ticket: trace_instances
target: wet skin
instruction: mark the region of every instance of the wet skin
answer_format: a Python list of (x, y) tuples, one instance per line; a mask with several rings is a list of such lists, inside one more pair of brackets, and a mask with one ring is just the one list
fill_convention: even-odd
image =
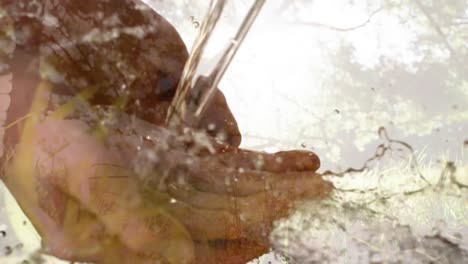
[[(167, 21), (141, 2), (129, 0), (104, 1), (43, 0), (41, 10), (20, 1), (1, 2), (8, 15), (2, 19), (2, 24), (10, 23), (16, 37), (14, 52), (8, 62), (13, 75), (10, 107), (7, 114), (7, 125), (21, 119), (8, 129), (5, 136), (5, 144), (10, 155), (6, 155), (3, 179), (42, 237), (49, 253), (66, 260), (108, 263), (244, 263), (268, 250), (268, 235), (274, 220), (286, 216), (294, 202), (303, 199), (324, 197), (334, 188), (315, 173), (321, 163), (314, 153), (302, 151), (289, 151), (270, 154), (238, 148), (241, 138), (237, 124), (222, 93), (218, 92), (200, 126), (179, 131), (166, 129), (164, 121), (169, 105), (175, 93), (188, 53), (178, 33)], [(117, 114), (119, 127), (93, 122), (93, 117), (104, 108)], [(71, 109), (51, 102), (51, 94), (69, 98), (80, 95), (74, 102), (82, 106)], [(151, 165), (144, 178), (135, 161), (141, 160)], [(209, 147), (198, 144), (199, 137), (210, 143)], [(47, 111), (53, 113), (44, 118), (38, 117)], [(157, 157), (140, 154), (148, 150)], [(38, 16), (23, 16), (35, 11)], [(136, 119), (140, 129), (133, 129)]]

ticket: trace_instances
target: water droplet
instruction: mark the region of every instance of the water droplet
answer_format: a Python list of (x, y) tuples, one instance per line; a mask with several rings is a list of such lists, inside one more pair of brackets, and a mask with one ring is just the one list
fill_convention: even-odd
[(194, 16), (190, 16), (190, 19), (194, 27), (197, 28), (201, 25), (200, 24), (198, 21), (196, 21)]
[(171, 204), (173, 204), (177, 203), (177, 200), (173, 198), (171, 198), (170, 201)]
[(152, 151), (147, 151), (147, 154), (146, 155), (149, 160), (155, 163), (159, 162), (159, 159), (155, 152), (151, 150)]
[(120, 33), (119, 31), (112, 31), (111, 33), (111, 37), (114, 38), (115, 38), (119, 37)]
[(239, 40), (235, 39), (231, 39), (230, 42), (235, 46), (239, 45), (240, 44)]
[(216, 129), (216, 125), (212, 123), (210, 123), (207, 128), (208, 128), (208, 131), (214, 131)]
[(7, 256), (12, 254), (13, 250), (10, 246), (7, 246), (4, 248), (5, 252), (6, 257)]
[(177, 180), (178, 184), (180, 185), (184, 185), (186, 184), (186, 180), (184, 176), (185, 175), (179, 175), (178, 179)]
[(227, 137), (226, 133), (222, 132), (218, 132), (220, 133), (217, 133), (216, 138), (217, 141), (221, 142), (225, 142), (227, 138)]
[(264, 157), (262, 155), (258, 155), (257, 159), (255, 161), (255, 166), (257, 170), (259, 170), (263, 169), (264, 163)]
[(239, 216), (239, 219), (244, 222), (248, 219), (247, 218), (245, 214), (243, 213), (242, 212)]

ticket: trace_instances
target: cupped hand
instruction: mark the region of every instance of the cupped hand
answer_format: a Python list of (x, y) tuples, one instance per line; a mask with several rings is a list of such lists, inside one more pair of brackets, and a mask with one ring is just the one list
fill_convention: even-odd
[[(314, 153), (305, 151), (283, 151), (272, 154), (247, 150), (220, 143), (203, 132), (186, 129), (179, 133), (144, 122), (134, 122), (130, 130), (121, 129), (119, 134), (111, 141), (127, 159), (133, 161), (131, 165), (138, 175), (140, 184), (149, 196), (154, 191), (166, 193), (170, 200), (166, 208), (186, 225), (196, 241), (230, 240), (245, 239), (263, 241), (267, 238), (273, 220), (285, 216), (294, 202), (306, 198), (320, 198), (326, 196), (332, 189), (331, 185), (314, 172), (320, 167), (320, 160)], [(207, 222), (217, 223), (209, 228), (205, 227)], [(126, 122), (121, 122), (116, 122), (120, 126)]]
[[(293, 151), (271, 154), (248, 151), (217, 144), (207, 136), (198, 134), (198, 139), (207, 140), (214, 148), (206, 151), (207, 145), (195, 146), (192, 133), (180, 135), (166, 129), (141, 121), (151, 133), (151, 142), (135, 145), (135, 135), (127, 135), (120, 130), (103, 142), (98, 139), (87, 124), (78, 120), (63, 120), (48, 118), (36, 126), (33, 141), (34, 178), (37, 201), (33, 206), (33, 223), (41, 234), (51, 254), (65, 259), (103, 263), (155, 263), (162, 260), (172, 263), (243, 263), (263, 253), (268, 247), (267, 239), (274, 220), (286, 216), (293, 202), (306, 198), (319, 198), (330, 192), (332, 186), (314, 172), (319, 166), (319, 159), (311, 152)], [(31, 166), (22, 159), (17, 164), (22, 167)], [(15, 177), (14, 170), (8, 177)]]
[[(16, 19), (14, 25), (16, 31), (32, 31), (31, 38), (17, 43), (12, 64), (13, 82), (12, 101), (7, 118), (7, 124), (28, 117), (10, 128), (6, 136), (11, 145), (19, 143), (7, 166), (4, 181), (42, 237), (49, 253), (67, 260), (103, 263), (244, 263), (268, 250), (268, 235), (274, 220), (286, 216), (294, 202), (302, 199), (323, 197), (332, 190), (332, 186), (315, 173), (319, 165), (318, 157), (311, 152), (292, 151), (270, 154), (238, 149), (241, 138), (236, 122), (221, 91), (216, 97), (196, 131), (191, 129), (169, 130), (162, 126), (188, 54), (180, 37), (172, 26), (159, 15), (136, 0), (108, 1), (61, 1), (59, 9), (53, 0), (43, 0), (44, 5), (59, 22), (59, 27), (45, 23), (37, 29), (38, 23), (32, 18)], [(95, 127), (81, 119), (40, 118), (28, 115), (31, 105), (35, 105), (36, 86), (47, 81), (54, 83), (49, 92), (86, 99), (85, 105), (108, 107), (112, 105), (130, 116), (102, 126), (103, 133), (97, 133)], [(143, 38), (124, 33), (108, 41), (80, 41), (94, 30), (106, 32), (114, 25), (103, 23), (114, 19), (96, 20), (100, 11), (106, 18), (119, 17), (117, 28), (135, 26), (158, 30), (148, 30)], [(217, 142), (214, 137), (223, 133), (226, 144)], [(93, 93), (84, 98), (90, 83), (94, 85)], [(42, 68), (39, 76), (38, 60)], [(66, 47), (57, 44), (72, 43)], [(88, 111), (88, 117), (96, 114)], [(39, 94), (42, 101), (46, 96)], [(215, 130), (208, 129), (214, 124)]]

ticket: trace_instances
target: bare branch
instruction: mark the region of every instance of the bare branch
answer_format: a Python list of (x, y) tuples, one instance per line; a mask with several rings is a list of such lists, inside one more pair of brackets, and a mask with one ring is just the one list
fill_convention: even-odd
[(363, 22), (357, 25), (351, 27), (343, 28), (325, 24), (319, 22), (309, 21), (311, 22), (301, 21), (296, 21), (296, 23), (303, 25), (311, 26), (316, 27), (328, 29), (330, 30), (344, 32), (351, 31), (364, 27), (369, 24), (375, 15), (376, 15), (383, 10), (383, 6), (379, 8), (370, 13), (369, 17)]

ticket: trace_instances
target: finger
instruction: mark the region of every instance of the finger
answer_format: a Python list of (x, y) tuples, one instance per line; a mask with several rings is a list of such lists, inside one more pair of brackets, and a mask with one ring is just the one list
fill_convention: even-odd
[(228, 211), (220, 210), (210, 210), (197, 208), (181, 201), (176, 201), (166, 205), (166, 210), (183, 224), (190, 234), (193, 240), (204, 241), (220, 239), (224, 239), (233, 240), (243, 238), (246, 234), (243, 229), (238, 217)]
[(223, 210), (229, 208), (232, 203), (232, 199), (242, 200), (240, 198), (236, 198), (225, 195), (218, 194), (199, 191), (195, 189), (189, 184), (179, 185), (175, 184), (171, 184), (167, 186), (168, 194), (174, 199), (187, 203), (194, 207), (202, 209), (217, 210)]
[[(178, 186), (173, 184), (168, 187), (168, 192), (174, 199), (170, 206), (169, 212), (181, 220), (190, 232), (195, 240), (231, 239), (248, 238), (252, 240), (266, 241), (274, 220), (287, 216), (294, 203), (303, 199), (317, 199), (325, 197), (332, 189), (331, 184), (318, 178), (303, 178), (271, 186), (271, 189), (251, 196), (237, 198), (226, 195), (220, 195), (198, 191), (188, 185)], [(211, 224), (208, 231), (206, 227), (207, 223)]]
[(220, 154), (216, 154), (216, 157), (211, 156), (205, 157), (205, 162), (212, 163), (220, 162), (228, 166), (248, 170), (259, 170), (273, 172), (299, 172), (304, 171), (315, 172), (320, 166), (320, 160), (317, 155), (311, 152), (298, 150), (277, 152), (273, 154), (266, 153), (246, 150), (238, 149), (231, 152)]
[(177, 184), (171, 184), (167, 186), (168, 194), (175, 199), (185, 202), (197, 208), (215, 210), (227, 210), (233, 208), (234, 203), (241, 211), (245, 211), (244, 208), (248, 208), (252, 205), (260, 207), (264, 207), (264, 197), (268, 195), (290, 199), (292, 203), (296, 199), (306, 199), (322, 198), (329, 194), (333, 188), (331, 183), (325, 181), (318, 177), (308, 177), (301, 179), (293, 180), (281, 182), (275, 185), (270, 185), (268, 189), (252, 195), (241, 197), (234, 197), (227, 194), (219, 194), (200, 191), (188, 184), (179, 185)]
[[(309, 177), (322, 179), (320, 175), (314, 173), (300, 172), (272, 173), (273, 172), (248, 170), (231, 168), (220, 165), (210, 165), (208, 161), (208, 164), (203, 164), (203, 168), (199, 163), (191, 167), (187, 172), (186, 180), (197, 189), (207, 192), (221, 194), (229, 194), (235, 196), (246, 196), (265, 191), (269, 189), (271, 185), (285, 184), (288, 185), (293, 180), (297, 178), (305, 178)], [(170, 180), (174, 181), (181, 175), (174, 175)]]
[(295, 150), (285, 151), (278, 152), (272, 155), (272, 156), (265, 165), (265, 170), (275, 172), (281, 172), (304, 171), (315, 172), (320, 166), (320, 159), (315, 153), (307, 151)]
[[(202, 207), (198, 207), (184, 201), (175, 199), (174, 198), (170, 199), (168, 198), (164, 205), (165, 210), (180, 221), (195, 241), (208, 241), (221, 239), (232, 240), (246, 238), (250, 231), (247, 225), (243, 224), (239, 214), (234, 207), (223, 210), (215, 210)], [(152, 194), (150, 190), (144, 193), (148, 200), (159, 200), (158, 204), (161, 204), (161, 200), (158, 194), (155, 199), (151, 199)]]
[(165, 259), (160, 256), (146, 256), (142, 254), (137, 253), (130, 250), (126, 247), (121, 242), (114, 238), (110, 240), (102, 246), (101, 250), (92, 258), (85, 260), (80, 260), (87, 262), (105, 264), (123, 263), (140, 264), (162, 264), (171, 263), (169, 260)]
[(134, 252), (130, 250), (118, 240), (114, 238), (110, 238), (107, 242), (100, 245), (99, 251), (85, 258), (81, 257), (83, 256), (72, 258), (63, 258), (60, 256), (54, 254), (54, 256), (59, 257), (63, 259), (73, 261), (72, 263), (78, 262), (106, 264), (110, 264), (121, 263), (125, 264), (129, 263), (134, 264), (166, 264), (179, 263), (177, 262), (172, 262), (160, 256), (145, 255), (143, 254)]

